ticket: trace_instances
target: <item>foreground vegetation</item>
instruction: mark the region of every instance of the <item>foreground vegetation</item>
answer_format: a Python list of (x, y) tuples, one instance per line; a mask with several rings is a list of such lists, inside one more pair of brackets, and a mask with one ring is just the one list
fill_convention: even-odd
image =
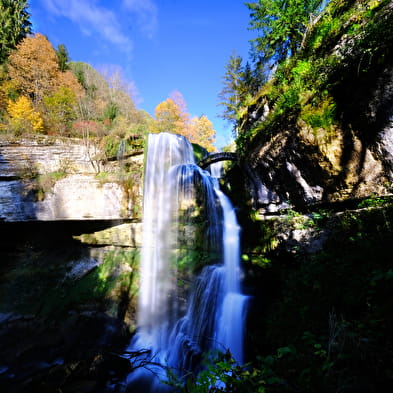
[[(319, 210), (306, 215), (293, 211), (271, 220), (251, 220), (243, 230), (249, 235), (245, 242), (244, 266), (247, 272), (245, 288), (252, 289), (248, 318), (247, 357), (249, 362), (244, 365), (237, 364), (232, 358), (230, 353), (211, 353), (206, 355), (205, 361), (206, 369), (197, 376), (186, 376), (185, 381), (176, 379), (170, 372), (170, 384), (180, 392), (235, 392), (286, 393), (305, 392), (389, 392), (393, 379), (393, 342), (391, 332), (393, 327), (391, 290), (393, 275), (389, 245), (393, 240), (393, 199), (371, 198), (344, 212)], [(291, 235), (296, 231), (304, 233), (303, 241), (291, 241)]]

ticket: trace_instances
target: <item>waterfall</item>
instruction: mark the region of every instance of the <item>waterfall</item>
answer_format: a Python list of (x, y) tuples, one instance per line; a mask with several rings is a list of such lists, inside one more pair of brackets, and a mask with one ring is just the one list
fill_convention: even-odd
[[(243, 331), (245, 308), (247, 297), (241, 294), (240, 277), (239, 227), (233, 207), (227, 197), (219, 190), (218, 181), (199, 168), (195, 163), (191, 144), (183, 137), (173, 134), (161, 133), (149, 135), (145, 174), (143, 220), (143, 243), (141, 256), (140, 289), (137, 319), (137, 332), (129, 347), (129, 352), (139, 352), (145, 355), (138, 360), (140, 367), (129, 375), (128, 384), (134, 388), (141, 383), (145, 392), (167, 391), (161, 381), (166, 379), (164, 366), (178, 371), (179, 376), (200, 370), (202, 355), (212, 349), (231, 352), (237, 362), (243, 363)], [(213, 263), (202, 267), (189, 290), (179, 292), (178, 284), (180, 260), (183, 251), (195, 247), (199, 247), (213, 257)], [(201, 241), (201, 231), (204, 235)]]
[(122, 162), (122, 159), (123, 161), (126, 150), (126, 144), (124, 139), (121, 139), (119, 143), (119, 145), (117, 149), (116, 157), (119, 162)]

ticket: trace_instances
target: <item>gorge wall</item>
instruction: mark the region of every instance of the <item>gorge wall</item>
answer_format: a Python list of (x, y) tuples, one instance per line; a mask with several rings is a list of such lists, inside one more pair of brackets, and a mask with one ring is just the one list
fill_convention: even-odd
[[(260, 92), (252, 103), (244, 109), (240, 120), (238, 144), (244, 153), (245, 174), (249, 179), (248, 187), (254, 206), (269, 211), (290, 206), (301, 208), (311, 204), (323, 204), (367, 197), (371, 194), (388, 194), (392, 191), (393, 169), (392, 165), (393, 109), (393, 65), (391, 48), (393, 39), (389, 26), (393, 23), (393, 3), (389, 1), (371, 3), (351, 1), (346, 3), (334, 2), (329, 6), (319, 22), (321, 29), (333, 29), (331, 36), (324, 37), (326, 43), (320, 47), (316, 44), (321, 30), (316, 26), (305, 39), (305, 45), (298, 54), (277, 69), (277, 73)], [(335, 20), (340, 20), (342, 30), (332, 28)]]
[[(300, 208), (310, 204), (317, 204), (364, 198), (373, 193), (380, 195), (391, 193), (393, 176), (393, 152), (392, 148), (393, 132), (393, 67), (388, 65), (377, 75), (373, 75), (373, 80), (368, 76), (342, 87), (344, 91), (339, 92), (343, 114), (345, 113), (346, 119), (331, 130), (320, 129), (314, 130), (300, 119), (286, 129), (280, 130), (268, 140), (256, 141), (249, 150), (247, 155), (251, 182), (252, 197), (256, 206), (274, 209), (274, 205), (279, 205), (286, 202), (287, 206), (292, 204)], [(357, 86), (355, 93), (353, 83)]]
[(100, 150), (79, 140), (42, 137), (14, 141), (4, 137), (0, 142), (0, 389), (9, 392), (36, 391), (41, 390), (54, 391), (61, 386), (74, 391), (91, 391), (112, 378), (129, 370), (129, 363), (114, 355), (112, 351), (121, 351), (128, 341), (133, 328), (137, 286), (136, 273), (139, 261), (139, 248), (141, 244), (141, 207), (143, 154), (117, 160), (103, 160)]
[[(319, 41), (311, 33), (301, 51), (282, 65), (242, 113), (237, 144), (241, 157), (240, 166), (233, 165), (227, 174), (228, 190), (239, 207), (239, 216), (243, 229), (243, 266), (246, 272), (244, 285), (253, 297), (248, 324), (249, 357), (256, 363), (260, 378), (272, 378), (263, 385), (267, 392), (388, 392), (391, 385), (393, 351), (392, 261), (390, 245), (393, 240), (393, 164), (392, 157), (393, 115), (393, 36), (390, 27), (393, 21), (393, 1), (333, 1), (320, 20), (322, 27), (315, 26), (315, 32), (334, 30), (331, 36), (325, 34), (322, 49), (314, 43)], [(334, 25), (339, 19), (342, 31), (335, 30)]]

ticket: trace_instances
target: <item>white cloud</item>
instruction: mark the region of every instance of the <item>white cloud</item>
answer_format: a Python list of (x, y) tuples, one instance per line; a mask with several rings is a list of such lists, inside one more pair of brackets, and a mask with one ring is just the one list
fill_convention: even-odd
[(136, 16), (139, 29), (150, 38), (154, 35), (158, 27), (158, 10), (156, 5), (153, 0), (122, 0), (124, 8), (128, 10)]
[(129, 52), (132, 47), (132, 41), (122, 31), (120, 27), (121, 25), (115, 13), (108, 9), (98, 5), (96, 1), (88, 0), (42, 0), (47, 10), (55, 16), (62, 16), (67, 18), (78, 24), (82, 32), (88, 35), (99, 34), (107, 41), (118, 46), (125, 52)]

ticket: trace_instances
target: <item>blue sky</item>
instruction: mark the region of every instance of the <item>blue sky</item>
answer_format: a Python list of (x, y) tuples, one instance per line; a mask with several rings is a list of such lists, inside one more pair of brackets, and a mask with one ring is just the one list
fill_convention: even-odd
[(124, 76), (129, 82), (134, 84), (138, 107), (154, 115), (154, 108), (175, 90), (181, 92), (188, 106), (188, 110), (192, 116), (206, 115), (212, 122), (217, 134), (216, 146), (220, 148), (231, 141), (231, 127), (216, 115), (222, 111), (222, 107), (217, 106), (218, 94), (222, 88), (221, 80), (229, 57), (233, 52), (247, 59), (250, 46), (249, 42), (256, 34), (248, 30), (249, 11), (242, 0), (62, 0), (29, 0), (34, 32), (44, 33), (55, 47), (64, 43), (72, 60), (86, 62), (98, 69), (113, 67), (121, 67)]

